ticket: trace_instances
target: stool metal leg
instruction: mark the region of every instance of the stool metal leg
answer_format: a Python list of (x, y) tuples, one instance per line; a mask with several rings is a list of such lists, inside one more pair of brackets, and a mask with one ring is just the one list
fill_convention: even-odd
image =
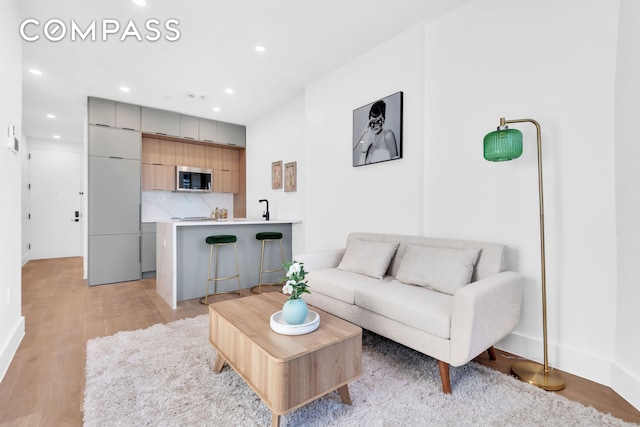
[(276, 240), (279, 242), (281, 257), (281, 265), (285, 264), (282, 243), (282, 239), (266, 239), (262, 241), (262, 245), (260, 266), (259, 279), (259, 284), (251, 289), (252, 292), (260, 294), (261, 292), (261, 286), (264, 284), (266, 285), (277, 284), (276, 282), (271, 283), (263, 283), (263, 273), (271, 273), (281, 271), (284, 273), (284, 268), (282, 267), (276, 269), (264, 270), (264, 260), (265, 246), (266, 242), (275, 242)]
[[(217, 294), (236, 293), (241, 296), (242, 296), (237, 249), (236, 242), (233, 242), (236, 268), (236, 274), (231, 276), (222, 278), (218, 277), (219, 253), (219, 247), (230, 243), (211, 244), (210, 255), (206, 288), (204, 297), (200, 298), (200, 303), (204, 304), (208, 304), (208, 296)], [(218, 282), (236, 278), (238, 282), (238, 291), (232, 291), (218, 292), (217, 287)], [(211, 277), (211, 267), (214, 256), (214, 245), (215, 247), (215, 257), (214, 278)], [(214, 288), (214, 292), (211, 294), (209, 293), (211, 282), (213, 282)]]

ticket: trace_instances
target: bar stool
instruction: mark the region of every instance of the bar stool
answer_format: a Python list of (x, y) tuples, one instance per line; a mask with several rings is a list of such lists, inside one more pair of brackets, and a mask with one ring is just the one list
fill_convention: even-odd
[[(242, 297), (242, 294), (238, 261), (237, 248), (236, 243), (238, 238), (234, 235), (213, 235), (206, 238), (206, 244), (210, 245), (210, 257), (209, 261), (208, 274), (205, 296), (200, 299), (200, 303), (204, 304), (208, 304), (208, 296), (217, 294), (232, 293), (236, 293)], [(218, 257), (219, 248), (226, 245), (233, 245), (235, 256), (236, 274), (228, 277), (218, 277), (218, 266), (219, 262)], [(236, 278), (238, 282), (238, 291), (217, 292), (217, 283), (220, 281), (231, 280)], [(214, 247), (215, 249), (215, 268), (214, 272), (215, 276), (211, 278), (211, 268), (213, 259)], [(211, 281), (214, 285), (214, 291), (211, 295), (209, 291)]]
[[(260, 263), (259, 284), (251, 289), (252, 292), (257, 293), (261, 293), (261, 285), (269, 285), (280, 284), (277, 282), (263, 283), (263, 273), (272, 273), (280, 271), (284, 272), (283, 263), (284, 265), (284, 257), (282, 243), (283, 234), (280, 232), (261, 232), (256, 234), (256, 239), (260, 241), (262, 246)], [(264, 265), (265, 245), (269, 242), (276, 242), (277, 240), (279, 243), (282, 263), (280, 268), (274, 269), (265, 269)]]

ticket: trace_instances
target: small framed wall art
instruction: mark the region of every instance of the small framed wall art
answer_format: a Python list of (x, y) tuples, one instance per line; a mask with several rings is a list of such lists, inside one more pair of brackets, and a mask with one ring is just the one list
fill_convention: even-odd
[(277, 161), (272, 163), (271, 174), (272, 185), (272, 189), (281, 189), (283, 185), (282, 177), (283, 175), (283, 161)]
[(285, 176), (284, 191), (287, 192), (293, 192), (297, 191), (297, 162), (292, 162), (285, 164), (285, 169), (284, 178)]
[(358, 108), (353, 111), (352, 163), (354, 167), (393, 160), (402, 159), (402, 129), (403, 107), (403, 92), (398, 92)]

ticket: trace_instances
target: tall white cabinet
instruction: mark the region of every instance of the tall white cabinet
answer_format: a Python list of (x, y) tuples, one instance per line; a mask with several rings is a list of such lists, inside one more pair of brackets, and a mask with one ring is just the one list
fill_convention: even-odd
[(136, 109), (128, 106), (126, 125), (138, 129), (110, 127), (111, 123), (104, 123), (105, 112), (116, 111), (114, 102), (112, 111), (102, 100), (89, 99), (89, 122), (94, 124), (89, 124), (89, 161), (88, 228), (89, 232), (88, 263), (88, 282), (89, 286), (141, 279), (141, 196), (141, 135), (139, 121), (139, 106), (136, 119)]

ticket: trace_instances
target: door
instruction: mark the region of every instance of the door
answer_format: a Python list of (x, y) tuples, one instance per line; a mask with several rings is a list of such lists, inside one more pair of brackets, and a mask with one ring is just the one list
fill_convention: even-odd
[(31, 156), (30, 225), (31, 231), (30, 242), (31, 248), (30, 259), (38, 259), (82, 256), (82, 232), (83, 228), (82, 199), (82, 156), (80, 152), (59, 151), (34, 148), (30, 150)]

